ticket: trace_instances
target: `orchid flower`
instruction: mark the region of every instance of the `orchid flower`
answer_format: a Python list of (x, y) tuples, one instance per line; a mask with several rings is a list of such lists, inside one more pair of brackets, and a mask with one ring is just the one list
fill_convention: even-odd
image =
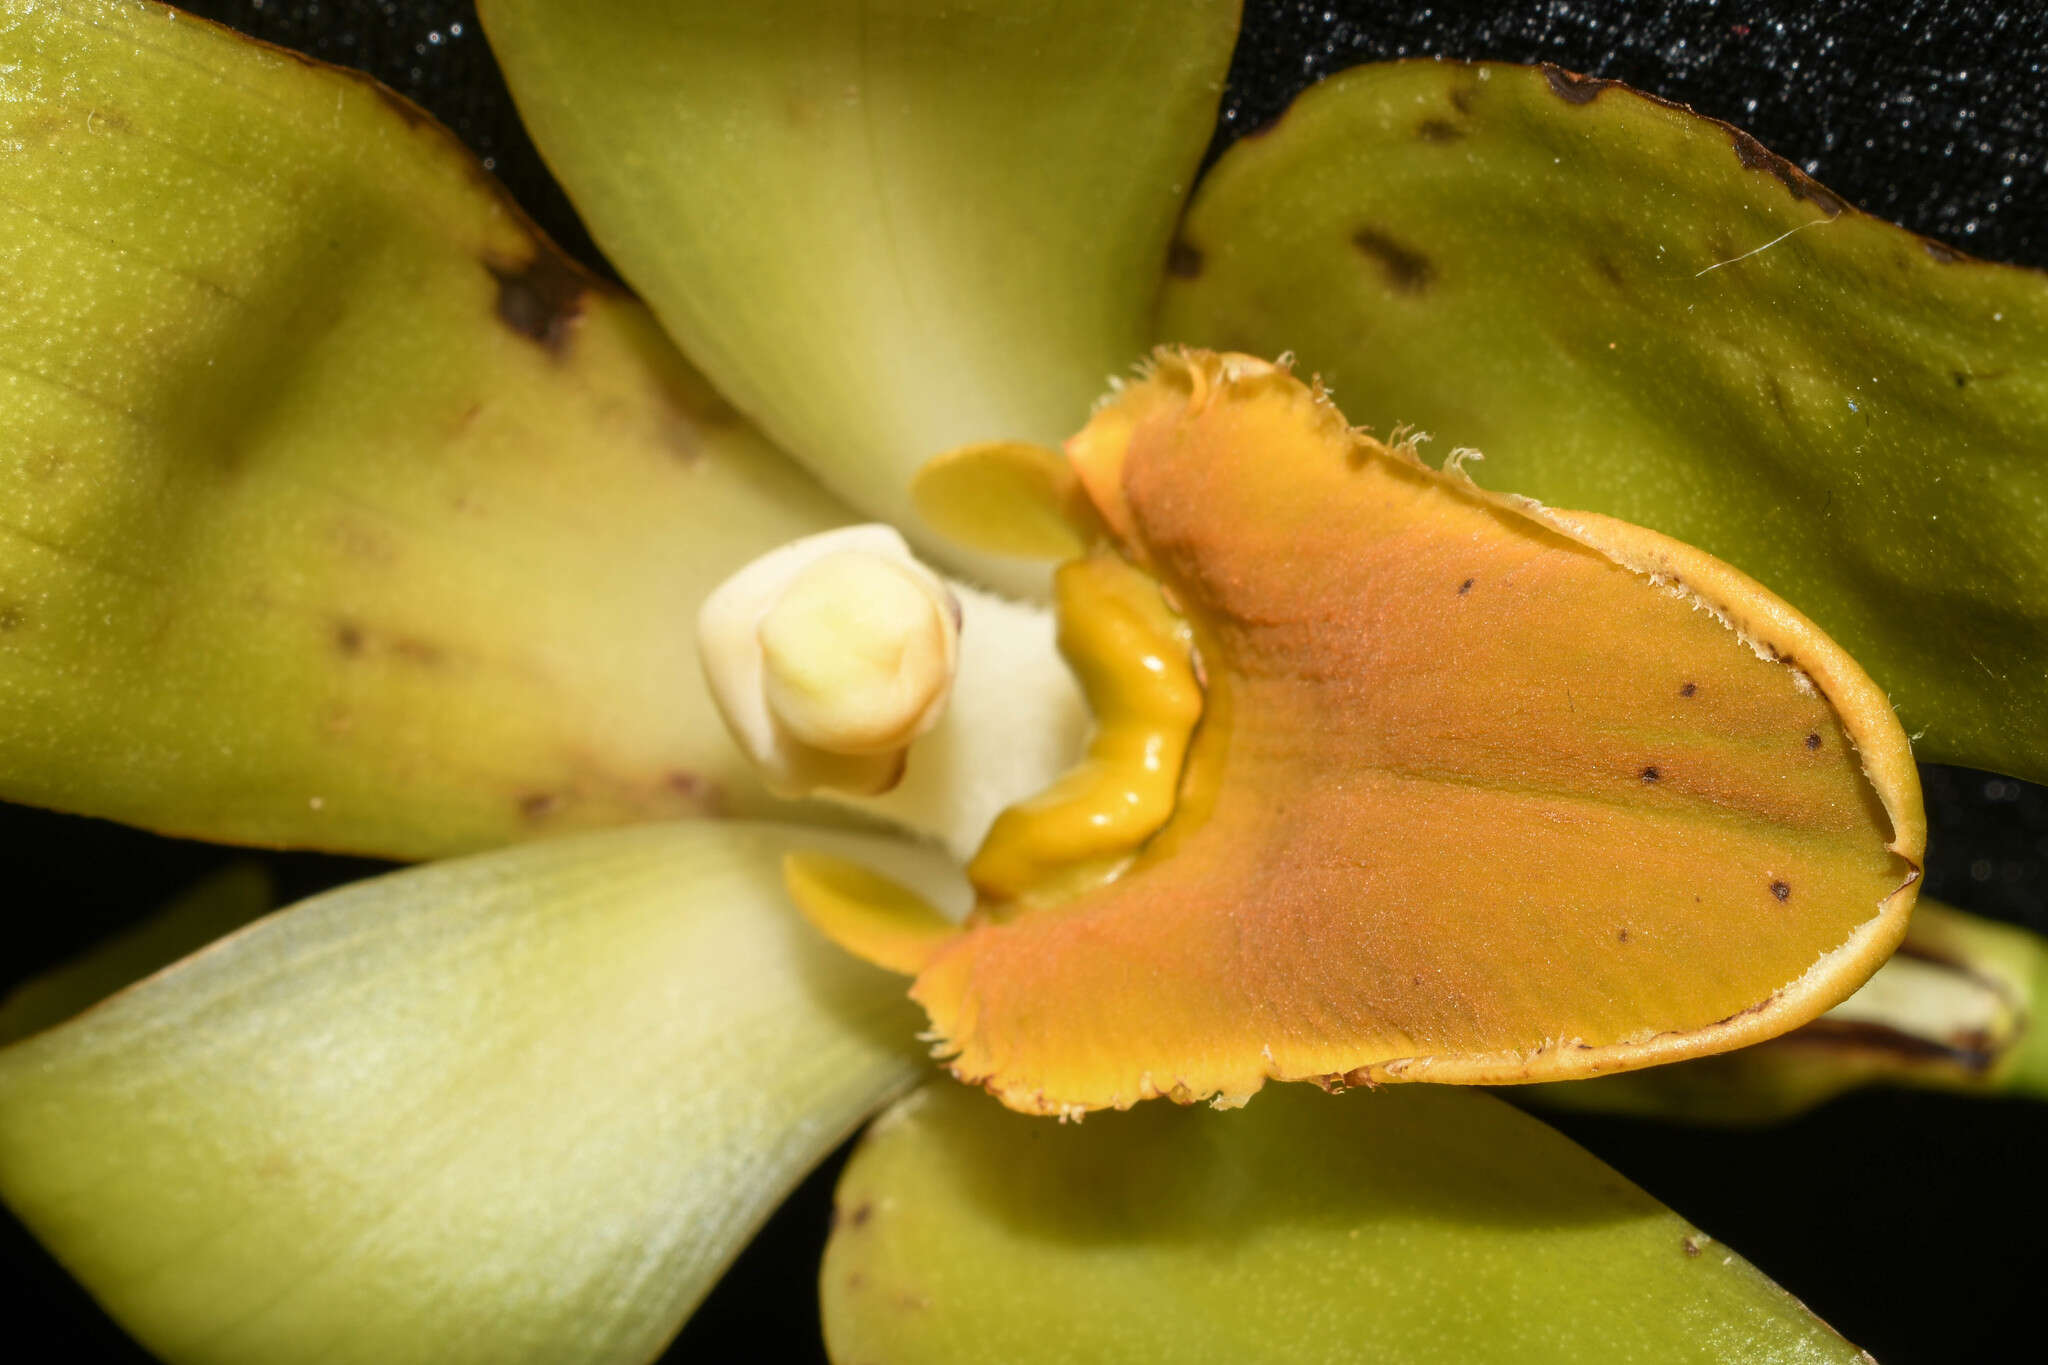
[[(1235, 4), (486, 2), (482, 17), (529, 128), (631, 295), (564, 257), (438, 124), (386, 89), (142, 0), (0, 0), (1, 796), (198, 839), (419, 862), (272, 913), (65, 1019), (160, 952), (129, 942), (0, 1017), (26, 1036), (0, 1052), (0, 1196), (137, 1341), (163, 1361), (639, 1362), (657, 1357), (794, 1182), (872, 1118), (843, 1178), (819, 1289), (834, 1360), (899, 1359), (1865, 1359), (1765, 1276), (1568, 1141), (1471, 1084), (1539, 1082), (1562, 1105), (1775, 1113), (1871, 1078), (1981, 1091), (2046, 1089), (2038, 940), (1936, 909), (1908, 930), (1926, 832), (1912, 754), (2047, 775), (2048, 543), (2048, 287), (1868, 218), (1726, 124), (1560, 68), (1434, 62), (1362, 68), (1327, 81), (1196, 181), (1239, 21)], [(258, 892), (238, 880), (194, 904), (208, 924), (245, 918)]]

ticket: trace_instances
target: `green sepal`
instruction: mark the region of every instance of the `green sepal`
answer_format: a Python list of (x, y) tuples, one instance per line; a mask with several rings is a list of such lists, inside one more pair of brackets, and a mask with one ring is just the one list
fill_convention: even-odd
[[(907, 488), (924, 460), (970, 441), (1022, 440), (1054, 445), (1082, 424), (1106, 380), (1140, 360), (1174, 224), (1210, 134), (1239, 16), (1234, 0), (1103, 5), (1074, 0), (899, 0), (865, 5), (610, 0), (571, 6), (528, 0), (488, 0), (479, 10), (528, 128), (604, 250), (697, 364), (770, 435), (865, 512), (919, 534)], [(931, 548), (1011, 586), (1043, 581), (1043, 572), (965, 554), (927, 535)]]
[(1002, 1365), (1373, 1360), (1378, 1365), (1450, 1361), (1581, 1362), (1863, 1362), (1865, 1357), (1747, 1263), (1658, 1204), (1570, 1141), (1486, 1094), (1447, 1087), (1403, 1086), (1333, 1098), (1304, 1087), (1271, 1087), (1238, 1112), (1147, 1105), (1068, 1126), (1013, 1114), (957, 1086), (924, 1088), (876, 1121), (842, 1178), (821, 1283), (828, 1348), (840, 1365), (883, 1359), (899, 1365)]
[(2048, 275), (1976, 261), (1858, 212), (1740, 131), (1630, 90), (1548, 68), (1418, 62), (1358, 68), (1311, 88), (1273, 128), (1237, 143), (1207, 177), (1190, 210), (1159, 324), (1162, 339), (1297, 356), (1301, 370), (1321, 374), (1352, 417), (1384, 432), (1400, 424), (1432, 433), (1439, 449), (1475, 447), (1486, 462), (1467, 466), (1484, 485), (1644, 524), (1729, 560), (1813, 617), (1888, 690), (1926, 758), (2048, 779), (2048, 332)]
[(86, 1), (6, 8), (0, 27), (0, 576), (0, 796), (199, 837), (417, 859), (578, 827), (760, 805), (765, 799), (728, 742), (702, 686), (691, 634), (694, 603), (723, 576), (773, 545), (847, 519), (848, 513), (740, 421), (680, 359), (639, 306), (571, 265), (531, 227), (445, 130), (371, 81), (268, 48), (152, 4)]
[(649, 1360), (795, 1181), (875, 1106), (921, 1072), (914, 1015), (893, 979), (845, 958), (802, 925), (781, 895), (780, 859), (795, 846), (881, 859), (925, 885), (960, 883), (943, 858), (885, 840), (736, 822), (682, 822), (545, 841), (360, 882), (272, 916), (74, 1019), (0, 1053), (0, 1192), (36, 1235), (140, 1341), (168, 1362), (562, 1365)]

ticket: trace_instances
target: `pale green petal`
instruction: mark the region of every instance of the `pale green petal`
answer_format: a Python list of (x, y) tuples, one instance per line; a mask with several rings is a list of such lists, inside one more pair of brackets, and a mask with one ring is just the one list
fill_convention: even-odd
[(269, 918), (66, 1024), (0, 1053), (0, 1192), (51, 1250), (142, 1343), (170, 1362), (552, 1365), (641, 1361), (653, 1356), (789, 1187), (878, 1102), (921, 1071), (913, 1014), (894, 979), (847, 959), (815, 936), (782, 900), (779, 865), (786, 850), (814, 845), (892, 862), (927, 882), (958, 876), (940, 860), (900, 844), (763, 825), (688, 822), (574, 836), (391, 875), (319, 897)]
[(479, 8), (527, 125), (601, 246), (718, 387), (862, 510), (914, 530), (909, 476), (925, 459), (967, 442), (1014, 439), (1056, 444), (1081, 425), (1106, 381), (1140, 359), (1173, 225), (1211, 130), (1239, 10), (1225, 0), (1099, 4), (1070, 0), (890, 0), (877, 4), (647, 0), (490, 0)]
[(1811, 615), (1887, 689), (1925, 758), (2048, 778), (2048, 333), (2048, 275), (1978, 262), (1855, 211), (1740, 131), (1613, 85), (1543, 68), (1417, 62), (1355, 69), (1308, 91), (1274, 127), (1225, 154), (1193, 204), (1160, 325), (1164, 339), (1297, 355), (1302, 371), (1321, 373), (1351, 417), (1382, 431), (1406, 423), (1434, 434), (1438, 450), (1475, 446), (1486, 458), (1467, 467), (1485, 485), (1650, 526), (1729, 560)]
[(95, 945), (85, 953), (21, 984), (0, 1002), (0, 1044), (12, 1042), (63, 1021), (121, 989), (254, 920), (275, 906), (271, 877), (259, 863), (236, 862), (213, 873), (139, 923)]
[(1633, 1362), (1774, 1365), (1869, 1361), (1741, 1258), (1668, 1211), (1564, 1137), (1481, 1092), (1415, 1085), (1333, 1098), (1299, 1086), (1270, 1089), (1236, 1112), (1149, 1105), (1067, 1126), (1011, 1113), (957, 1086), (923, 1089), (876, 1122), (843, 1176), (821, 1283), (828, 1347), (839, 1365), (1089, 1365), (1368, 1362), (1378, 1365)]
[(640, 307), (576, 270), (542, 240), (445, 131), (381, 88), (150, 5), (79, 0), (0, 8), (0, 586), (0, 796), (208, 838), (423, 857), (581, 826), (683, 814), (760, 800), (703, 691), (690, 631), (695, 604), (712, 583), (769, 546), (846, 518), (840, 506), (748, 429), (683, 363)]

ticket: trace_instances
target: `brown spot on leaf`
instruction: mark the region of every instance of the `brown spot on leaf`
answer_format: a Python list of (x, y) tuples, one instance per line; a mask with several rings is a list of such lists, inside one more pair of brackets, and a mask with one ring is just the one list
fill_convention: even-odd
[(344, 621), (337, 623), (334, 632), (334, 646), (345, 657), (353, 658), (360, 656), (364, 648), (364, 638), (361, 628), (352, 622)]
[(1352, 244), (1360, 252), (1374, 259), (1381, 268), (1389, 286), (1397, 292), (1413, 294), (1423, 291), (1432, 283), (1435, 275), (1434, 266), (1425, 255), (1372, 227), (1361, 227), (1352, 234)]
[(1437, 118), (1423, 120), (1417, 129), (1417, 137), (1423, 141), (1442, 144), (1459, 140), (1465, 136), (1464, 130), (1448, 120)]
[(1198, 278), (1204, 269), (1205, 257), (1201, 250), (1184, 239), (1176, 238), (1169, 248), (1167, 264), (1168, 273), (1176, 279), (1190, 280)]
[(1639, 775), (1641, 781), (1648, 783), (1655, 783), (1659, 781), (1661, 776), (1660, 770), (1655, 765), (1649, 765), (1642, 768)]
[(1810, 732), (1805, 738), (1804, 743), (1806, 748), (1810, 751), (1818, 750), (1821, 746), (1822, 742), (1821, 736), (1816, 732)]
[(1811, 202), (1831, 219), (1838, 216), (1849, 207), (1840, 197), (1814, 181), (1790, 161), (1766, 148), (1752, 136), (1739, 130), (1731, 130), (1731, 140), (1739, 161), (1747, 169), (1766, 171), (1782, 182), (1796, 199)]
[(1767, 394), (1778, 417), (1789, 426), (1792, 421), (1792, 410), (1781, 381), (1775, 373), (1767, 373), (1765, 377), (1767, 381)]
[(379, 82), (374, 80), (364, 80), (359, 83), (361, 88), (366, 88), (372, 93), (409, 128), (432, 126), (434, 121), (431, 115), (418, 105)]
[(1697, 691), (1697, 685), (1693, 682), (1686, 682), (1679, 688), (1679, 696), (1686, 698), (1690, 698), (1696, 695)]
[(411, 637), (396, 637), (391, 641), (390, 650), (392, 656), (405, 662), (424, 667), (438, 666), (444, 659), (444, 654), (440, 647), (426, 641)]
[(541, 821), (554, 812), (560, 803), (556, 795), (548, 793), (533, 793), (520, 798), (518, 805), (519, 813), (522, 818), (529, 821)]
[(1616, 81), (1576, 73), (1549, 63), (1541, 63), (1539, 67), (1551, 91), (1560, 98), (1573, 105), (1585, 105), (1595, 101), (1607, 88), (1620, 84)]
[(581, 313), (584, 295), (590, 284), (586, 276), (568, 261), (545, 247), (537, 247), (534, 257), (520, 265), (488, 260), (484, 265), (498, 284), (496, 311), (500, 321), (513, 330), (539, 344), (558, 357), (566, 345), (572, 328)]
[(666, 774), (662, 782), (671, 793), (690, 804), (692, 808), (705, 813), (716, 813), (722, 805), (723, 793), (718, 784), (693, 772), (677, 769)]
[(1781, 902), (1787, 901), (1791, 893), (1790, 885), (1782, 880), (1773, 880), (1770, 885), (1771, 893)]

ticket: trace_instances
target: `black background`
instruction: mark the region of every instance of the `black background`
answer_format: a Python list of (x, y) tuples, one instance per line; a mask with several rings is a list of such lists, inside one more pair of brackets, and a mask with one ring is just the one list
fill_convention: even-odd
[[(1986, 258), (2048, 268), (2048, 12), (2038, 5), (1693, 3), (1651, 8), (1610, 0), (1486, 6), (1252, 3), (1215, 148), (1274, 117), (1305, 84), (1358, 61), (1429, 55), (1548, 62), (1630, 83), (1740, 125), (1861, 207)], [(2024, 1344), (2048, 1260), (2040, 1245), (2041, 1170), (2048, 1161), (2048, 1106), (1871, 1093), (1766, 1133), (1713, 1133), (1614, 1120), (1552, 1120), (1778, 1280), (1886, 1363), (2042, 1359), (2041, 1343)], [(519, 127), (470, 5), (429, 1), (221, 0), (187, 7), (267, 40), (371, 72), (447, 121), (558, 241), (601, 270), (604, 266)], [(187, 884), (224, 854), (89, 821), (0, 806), (0, 884), (9, 888), (0, 987), (52, 963)], [(1928, 894), (2048, 932), (2048, 795), (2039, 787), (1960, 769), (1925, 768), (1932, 826)], [(713, 1294), (667, 1360), (820, 1360), (813, 1286), (837, 1159), (804, 1185)], [(35, 1360), (145, 1361), (14, 1225), (0, 1230), (0, 1269), (14, 1309), (3, 1331)], [(268, 858), (291, 898), (375, 868), (358, 861), (295, 854)]]

